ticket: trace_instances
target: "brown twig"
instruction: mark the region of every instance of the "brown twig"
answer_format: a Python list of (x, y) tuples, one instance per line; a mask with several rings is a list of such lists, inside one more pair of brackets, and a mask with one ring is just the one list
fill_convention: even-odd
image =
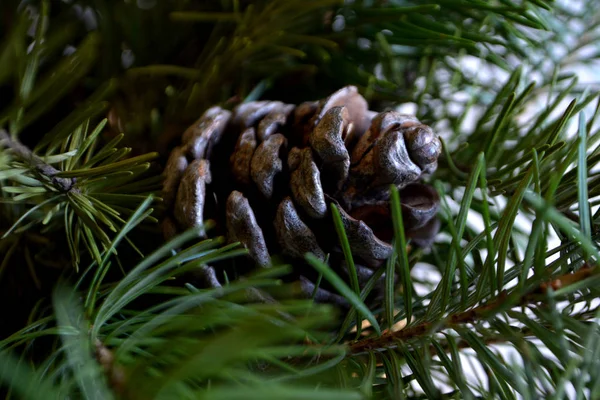
[(115, 362), (113, 352), (103, 344), (100, 340), (96, 339), (95, 346), (95, 358), (102, 368), (112, 389), (118, 394), (123, 392), (125, 381), (125, 373), (123, 368)]
[(350, 345), (350, 353), (357, 354), (370, 350), (388, 348), (398, 341), (404, 341), (428, 334), (432, 334), (444, 328), (450, 328), (459, 324), (468, 324), (490, 315), (495, 314), (498, 310), (506, 308), (506, 304), (509, 297), (513, 297), (514, 301), (514, 305), (523, 305), (535, 302), (541, 300), (540, 295), (544, 295), (550, 287), (554, 290), (571, 285), (575, 283), (583, 280), (597, 273), (596, 268), (586, 264), (584, 267), (575, 272), (562, 275), (550, 281), (541, 284), (533, 290), (515, 299), (513, 294), (509, 294), (505, 291), (500, 294), (498, 298), (491, 302), (460, 313), (455, 314), (448, 317), (442, 322), (433, 324), (428, 322), (423, 323), (398, 331), (388, 332), (379, 337), (363, 339)]
[(17, 139), (13, 139), (5, 130), (0, 130), (0, 147), (7, 147), (18, 157), (32, 164), (36, 171), (49, 179), (56, 188), (63, 192), (68, 192), (72, 190), (76, 190), (75, 185), (75, 179), (57, 177), (56, 175), (61, 172), (45, 162), (31, 151), (28, 147), (19, 142)]

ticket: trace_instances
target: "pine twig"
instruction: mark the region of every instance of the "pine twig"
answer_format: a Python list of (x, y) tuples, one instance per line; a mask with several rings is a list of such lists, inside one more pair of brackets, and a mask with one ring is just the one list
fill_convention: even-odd
[[(410, 340), (428, 333), (431, 334), (444, 328), (459, 324), (473, 323), (480, 318), (494, 313), (500, 309), (506, 308), (506, 300), (509, 295), (505, 289), (494, 301), (463, 312), (449, 316), (446, 320), (441, 323), (434, 324), (429, 322), (425, 322), (409, 328), (398, 331), (390, 331), (379, 337), (361, 340), (351, 345), (350, 346), (350, 353), (357, 354), (370, 350), (394, 347), (394, 342)], [(566, 287), (590, 277), (598, 272), (596, 267), (592, 267), (587, 264), (576, 272), (561, 275), (549, 282), (545, 282), (541, 284), (533, 290), (522, 295), (515, 305), (523, 305), (535, 302), (540, 300), (539, 295), (546, 294), (549, 288), (556, 290), (560, 288)]]
[(78, 191), (78, 190), (75, 186), (76, 182), (76, 178), (63, 178), (55, 176), (62, 171), (60, 171), (45, 162), (31, 151), (28, 147), (19, 142), (17, 139), (13, 139), (5, 130), (0, 130), (0, 147), (7, 147), (20, 158), (28, 162), (30, 162), (37, 172), (46, 177), (47, 177), (58, 190), (63, 192)]
[(113, 352), (103, 344), (100, 340), (96, 339), (95, 346), (95, 356), (98, 363), (100, 364), (111, 387), (115, 393), (122, 393), (125, 385), (125, 371), (121, 366), (115, 363)]

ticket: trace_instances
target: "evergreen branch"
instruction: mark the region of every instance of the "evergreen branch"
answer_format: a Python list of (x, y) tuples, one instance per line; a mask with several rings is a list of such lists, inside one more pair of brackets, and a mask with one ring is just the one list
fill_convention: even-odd
[(100, 339), (96, 339), (95, 344), (95, 357), (97, 362), (102, 369), (109, 384), (112, 391), (117, 394), (122, 393), (125, 385), (125, 372), (122, 367), (116, 364), (115, 361), (113, 352), (101, 343)]
[[(77, 292), (72, 290), (58, 294), (55, 301), (59, 319), (58, 330), (47, 324), (54, 318), (35, 324), (1, 342), (0, 349), (7, 349), (42, 336), (61, 336), (70, 349), (65, 356), (55, 360), (44, 376), (59, 370), (67, 379), (60, 384), (70, 393), (84, 393), (101, 382), (90, 380), (89, 372), (101, 367), (113, 393), (128, 398), (153, 397), (157, 392), (170, 393), (180, 399), (188, 391), (196, 391), (200, 383), (210, 380), (212, 390), (217, 394), (233, 385), (273, 385), (275, 391), (264, 398), (287, 398), (281, 393), (306, 390), (307, 384), (294, 382), (325, 378), (332, 367), (340, 362), (345, 354), (340, 346), (312, 348), (297, 344), (307, 337), (323, 337), (315, 328), (329, 323), (332, 310), (326, 306), (315, 306), (309, 301), (296, 301), (289, 303), (259, 303), (239, 304), (240, 296), (247, 300), (246, 288), (275, 288), (279, 281), (258, 276), (235, 282), (221, 288), (205, 290), (170, 290), (162, 282), (195, 266), (204, 265), (221, 251), (223, 258), (236, 256), (230, 245), (217, 250), (218, 242), (208, 240), (183, 250), (177, 255), (159, 262), (174, 243), (182, 243), (197, 235), (198, 231), (194, 230), (181, 236), (148, 257), (109, 293), (125, 292), (117, 296), (102, 296), (92, 303), (91, 319), (85, 317), (76, 304)], [(310, 360), (316, 357), (327, 359), (334, 353), (337, 357), (320, 365), (298, 369), (285, 367), (289, 355)], [(135, 298), (162, 293), (169, 297), (163, 302), (143, 310), (128, 307)], [(91, 355), (80, 351), (92, 342), (96, 365), (79, 372), (76, 360), (88, 362)], [(257, 374), (264, 368), (255, 365), (259, 359), (279, 367), (277, 372), (268, 377)], [(141, 392), (136, 382), (149, 374), (155, 377)], [(336, 392), (340, 398), (356, 398), (356, 391)], [(101, 277), (106, 273), (96, 268), (95, 275)], [(156, 365), (161, 365), (162, 372), (156, 375)], [(5, 375), (0, 367), (0, 382)], [(333, 394), (324, 389), (323, 396)], [(78, 382), (79, 390), (71, 385)], [(142, 221), (137, 218), (132, 225)], [(269, 275), (279, 275), (275, 270)]]
[[(5, 351), (0, 351), (0, 381), (6, 385), (10, 385), (11, 390), (23, 398), (34, 400), (43, 400), (49, 397), (56, 398), (60, 398), (60, 393), (52, 384), (49, 379), (40, 379), (38, 371), (35, 371), (12, 354)], [(32, 385), (33, 381), (37, 384)]]
[[(105, 119), (92, 131), (88, 132), (89, 122), (77, 127), (65, 144), (59, 145), (60, 139), (50, 140), (43, 158), (10, 137), (8, 133), (0, 131), (0, 141), (18, 156), (0, 168), (0, 178), (12, 184), (3, 186), (3, 201), (11, 201), (17, 204), (28, 202), (34, 204), (30, 209), (14, 221), (8, 220), (2, 222), (13, 226), (4, 233), (5, 238), (17, 229), (26, 230), (37, 224), (47, 225), (46, 230), (55, 229), (62, 224), (58, 220), (71, 221), (64, 225), (67, 235), (67, 241), (73, 264), (77, 267), (80, 261), (79, 248), (82, 244), (97, 261), (101, 258), (102, 248), (109, 248), (110, 240), (106, 230), (116, 232), (118, 227), (125, 223), (123, 217), (133, 213), (132, 208), (142, 202), (159, 187), (160, 179), (138, 179), (148, 174), (149, 162), (158, 155), (152, 153), (130, 158), (125, 158), (130, 149), (116, 149), (119, 140), (112, 141), (97, 152), (94, 145), (106, 123)], [(43, 160), (55, 160), (58, 169)], [(68, 148), (69, 152), (55, 153)], [(145, 215), (150, 220), (154, 219), (149, 215)]]
[(79, 191), (75, 186), (75, 180), (72, 178), (66, 178), (55, 176), (61, 172), (45, 162), (39, 157), (33, 153), (30, 149), (22, 144), (17, 140), (12, 138), (6, 131), (0, 129), (0, 147), (7, 147), (19, 158), (24, 161), (31, 163), (35, 170), (52, 182), (59, 191), (63, 193), (73, 190)]
[(423, 336), (428, 336), (442, 330), (487, 319), (509, 308), (540, 302), (544, 298), (540, 296), (546, 294), (549, 288), (555, 290), (569, 287), (597, 274), (597, 268), (588, 266), (571, 273), (565, 274), (543, 283), (525, 293), (505, 290), (491, 302), (476, 307), (470, 310), (449, 315), (442, 320), (434, 323), (426, 322), (394, 332), (390, 330), (379, 337), (360, 340), (350, 345), (350, 352), (355, 355), (374, 350), (388, 350), (396, 347), (397, 342), (403, 342), (416, 339)]
[[(576, 397), (600, 395), (598, 312), (598, 271), (590, 264), (597, 255), (599, 179), (598, 131), (594, 116), (579, 126), (580, 140), (570, 136), (570, 121), (599, 97), (563, 71), (574, 63), (596, 60), (583, 50), (597, 38), (598, 21), (594, 2), (585, 1), (581, 14), (543, 1), (443, 1), (415, 6), (408, 2), (251, 1), (237, 2), (158, 2), (152, 10), (140, 10), (135, 4), (96, 2), (90, 9), (99, 28), (80, 43), (80, 22), (63, 35), (46, 29), (75, 4), (42, 2), (33, 36), (26, 36), (28, 21), (0, 28), (7, 39), (0, 50), (0, 82), (15, 77), (15, 98), (0, 115), (13, 133), (36, 142), (34, 151), (8, 143), (5, 131), (0, 138), (18, 160), (0, 152), (0, 179), (3, 198), (2, 223), (14, 227), (0, 242), (6, 257), (0, 265), (0, 274), (9, 266), (9, 258), (21, 255), (35, 276), (42, 241), (33, 238), (32, 227), (41, 226), (44, 246), (58, 243), (49, 233), (66, 227), (68, 247), (76, 264), (82, 247), (95, 259), (80, 277), (77, 289), (86, 301), (78, 311), (77, 296), (56, 296), (61, 323), (48, 316), (0, 343), (34, 360), (30, 345), (41, 336), (64, 339), (34, 374), (0, 352), (0, 358), (16, 368), (0, 369), (0, 381), (14, 380), (17, 394), (27, 394), (27, 380), (44, 383), (50, 392), (74, 398), (101, 386), (103, 378), (86, 374), (101, 367), (112, 391), (129, 398), (171, 397), (180, 398), (360, 398), (389, 398), (496, 397), (563, 396), (571, 384)], [(440, 236), (429, 251), (405, 247), (394, 216), (396, 246), (393, 259), (375, 271), (362, 290), (356, 284), (356, 266), (348, 265), (349, 286), (327, 266), (318, 265), (322, 273), (355, 307), (332, 336), (330, 328), (334, 315), (328, 307), (287, 300), (256, 305), (247, 291), (268, 291), (275, 298), (294, 290), (278, 281), (282, 269), (240, 280), (228, 273), (228, 284), (216, 289), (196, 289), (194, 280), (214, 261), (243, 253), (233, 245), (222, 247), (220, 240), (203, 241), (179, 251), (185, 241), (171, 241), (132, 268), (131, 257), (114, 257), (132, 228), (151, 215), (147, 198), (161, 183), (156, 173), (143, 180), (153, 154), (127, 158), (129, 148), (116, 148), (121, 139), (154, 147), (156, 136), (164, 148), (163, 123), (175, 132), (208, 105), (268, 97), (297, 102), (349, 83), (357, 84), (378, 109), (402, 100), (416, 103), (420, 120), (430, 121), (445, 138), (443, 158), (435, 175), (445, 209)], [(119, 93), (112, 100), (108, 133), (102, 125), (89, 132), (87, 123), (108, 110), (101, 82), (119, 75)], [(367, 307), (365, 300), (385, 272), (385, 304)], [(521, 366), (494, 349), (498, 343), (509, 343), (520, 352)], [(59, 99), (70, 109), (90, 90), (98, 91), (62, 122)], [(478, 363), (487, 375), (482, 379), (468, 377), (465, 357)], [(436, 292), (434, 278), (418, 276), (424, 262), (443, 276)], [(474, 75), (459, 61), (465, 56), (481, 61)], [(3, 15), (15, 16), (16, 1), (0, 3)], [(359, 313), (375, 322), (351, 331)], [(58, 56), (67, 42), (79, 49), (69, 57)], [(357, 334), (348, 347), (312, 344), (337, 343)], [(121, 62), (124, 44), (132, 55), (131, 65)], [(35, 136), (38, 126), (55, 127), (42, 138)], [(388, 330), (376, 338), (373, 328), (384, 321)], [(116, 265), (126, 272), (113, 282), (110, 275)], [(401, 272), (402, 294), (395, 293), (396, 272)], [(522, 216), (532, 223), (531, 231), (518, 225)], [(96, 149), (100, 136), (110, 136), (104, 148)], [(555, 232), (562, 244), (548, 251)], [(556, 59), (555, 48), (564, 46), (567, 54)], [(339, 232), (345, 255), (352, 253)], [(92, 369), (77, 372), (80, 362)], [(527, 80), (539, 72), (538, 84)], [(37, 70), (51, 79), (37, 79)], [(483, 228), (472, 223), (481, 216)], [(502, 71), (515, 71), (506, 80)], [(97, 46), (104, 46), (99, 60)]]

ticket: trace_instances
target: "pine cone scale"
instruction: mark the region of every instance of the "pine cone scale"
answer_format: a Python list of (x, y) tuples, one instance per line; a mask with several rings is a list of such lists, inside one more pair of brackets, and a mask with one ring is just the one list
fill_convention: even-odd
[(319, 122), (309, 140), (309, 144), (323, 164), (322, 169), (331, 176), (332, 185), (324, 184), (327, 187), (332, 186), (338, 190), (348, 177), (350, 162), (350, 158), (344, 140), (348, 130), (352, 125), (348, 122), (349, 116), (347, 108), (343, 106), (337, 106), (330, 109)]
[(325, 254), (319, 245), (316, 237), (309, 227), (302, 221), (295, 208), (291, 198), (287, 197), (279, 204), (275, 220), (275, 227), (279, 243), (284, 253), (296, 258), (300, 258), (309, 252), (313, 253), (318, 259), (325, 260)]
[(184, 228), (201, 227), (204, 223), (204, 210), (206, 194), (206, 184), (211, 182), (210, 164), (208, 160), (200, 159), (191, 163), (184, 172), (180, 182), (175, 203), (175, 217), (178, 223)]
[(261, 143), (257, 148), (252, 158), (250, 168), (250, 173), (252, 180), (257, 186), (265, 198), (269, 199), (273, 196), (275, 177), (283, 171), (283, 162), (281, 156), (282, 149), (286, 147), (287, 139), (281, 134), (273, 134)]
[(255, 132), (254, 128), (250, 127), (245, 130), (240, 136), (235, 149), (230, 158), (232, 172), (237, 181), (246, 185), (250, 184), (251, 180), (250, 174), (251, 170), (251, 163), (257, 144)]
[(244, 197), (242, 193), (234, 190), (229, 196), (227, 202), (227, 217), (226, 222), (229, 239), (232, 242), (239, 241), (244, 247), (248, 249), (250, 257), (256, 261), (259, 266), (265, 267), (270, 265), (270, 256), (265, 241), (262, 230), (258, 224), (252, 209), (249, 205), (248, 199)]

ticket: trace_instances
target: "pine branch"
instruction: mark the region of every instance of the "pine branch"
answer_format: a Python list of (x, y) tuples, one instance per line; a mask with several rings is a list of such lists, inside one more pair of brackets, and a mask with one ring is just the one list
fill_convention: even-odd
[[(14, 220), (3, 220), (9, 226), (2, 238), (30, 229), (37, 224), (45, 225), (44, 232), (62, 228), (66, 231), (67, 244), (74, 266), (78, 267), (81, 257), (80, 246), (86, 246), (90, 256), (99, 261), (103, 251), (110, 246), (111, 239), (106, 231), (117, 232), (117, 227), (125, 223), (124, 217), (134, 213), (131, 208), (158, 189), (161, 177), (148, 174), (149, 162), (158, 155), (152, 153), (130, 158), (126, 157), (131, 149), (119, 149), (115, 147), (123, 136), (119, 136), (100, 150), (95, 149), (96, 142), (107, 123), (105, 119), (93, 130), (89, 131), (89, 120), (76, 128), (64, 143), (60, 137), (48, 140), (44, 158), (21, 144), (17, 139), (12, 139), (8, 133), (2, 132), (2, 142), (20, 157), (11, 159), (6, 165), (0, 167), (0, 177), (3, 181), (2, 192), (4, 202), (27, 206), (27, 212)], [(44, 160), (51, 160), (60, 167), (54, 167)], [(148, 215), (149, 220), (157, 221)], [(71, 223), (64, 224), (65, 219)]]
[(350, 345), (350, 353), (355, 354), (361, 354), (368, 351), (377, 350), (386, 350), (395, 348), (397, 342), (403, 342), (417, 339), (423, 336), (429, 336), (441, 330), (454, 328), (460, 325), (483, 321), (509, 308), (520, 306), (525, 306), (542, 301), (550, 286), (554, 290), (574, 285), (599, 273), (596, 267), (587, 266), (575, 272), (562, 275), (541, 284), (525, 293), (521, 293), (517, 290), (510, 291), (504, 290), (492, 301), (469, 310), (450, 315), (441, 320), (434, 323), (426, 322), (394, 332), (390, 331), (378, 337), (360, 340)]
[(115, 363), (113, 352), (105, 346), (103, 344), (99, 339), (96, 339), (95, 344), (95, 357), (97, 362), (101, 366), (112, 391), (118, 395), (123, 392), (125, 384), (125, 372), (123, 368)]
[(31, 163), (35, 170), (52, 182), (53, 185), (62, 193), (73, 191), (80, 192), (75, 186), (75, 178), (63, 178), (56, 176), (61, 172), (45, 162), (28, 148), (17, 140), (12, 138), (6, 131), (0, 129), (0, 147), (7, 147), (19, 158), (26, 162)]
[[(12, 368), (0, 370), (0, 382), (13, 383), (18, 394), (29, 395), (27, 382), (42, 382), (49, 392), (72, 398), (107, 388), (128, 398), (150, 398), (159, 394), (176, 398), (371, 398), (516, 397), (562, 396), (569, 388), (579, 397), (600, 395), (598, 308), (598, 199), (599, 131), (595, 118), (581, 118), (575, 138), (570, 127), (581, 111), (596, 116), (599, 94), (586, 90), (564, 70), (573, 62), (596, 60), (582, 51), (597, 35), (593, 1), (579, 14), (543, 1), (442, 1), (427, 6), (404, 2), (346, 2), (256, 1), (209, 3), (164, 2), (147, 11), (130, 2), (109, 7), (101, 1), (89, 8), (99, 29), (80, 42), (83, 22), (71, 21), (68, 30), (53, 29), (58, 11), (71, 12), (79, 2), (40, 6), (34, 38), (26, 35), (28, 20), (13, 29), (0, 24), (7, 37), (0, 51), (1, 83), (14, 79), (14, 99), (0, 113), (0, 123), (37, 143), (33, 152), (1, 129), (0, 141), (14, 157), (0, 157), (1, 200), (11, 209), (1, 217), (15, 228), (0, 242), (9, 259), (23, 250), (33, 272), (37, 265), (23, 243), (38, 226), (47, 244), (57, 243), (49, 232), (64, 228), (75, 264), (83, 247), (94, 258), (74, 288), (55, 297), (56, 318), (50, 315), (0, 342), (0, 359)], [(434, 176), (443, 204), (441, 235), (429, 251), (416, 251), (402, 236), (403, 220), (394, 214), (395, 256), (361, 289), (343, 230), (338, 231), (351, 278), (350, 285), (326, 263), (312, 262), (320, 274), (353, 306), (339, 328), (331, 333), (332, 309), (305, 301), (288, 300), (293, 289), (278, 280), (288, 269), (261, 271), (245, 280), (233, 276), (220, 288), (199, 289), (186, 273), (244, 252), (234, 245), (222, 246), (220, 238), (201, 242), (192, 232), (135, 261), (124, 255), (122, 242), (142, 220), (152, 220), (149, 195), (161, 184), (157, 171), (145, 175), (155, 154), (127, 158), (129, 148), (116, 148), (121, 138), (151, 146), (167, 124), (176, 135), (207, 106), (267, 97), (298, 102), (350, 83), (357, 84), (368, 98), (379, 100), (381, 108), (403, 101), (415, 103), (420, 119), (431, 122), (446, 141), (445, 156)], [(36, 373), (3, 351), (17, 349), (25, 362), (39, 336), (63, 340)], [(364, 301), (382, 274), (386, 273), (383, 304), (369, 308)], [(481, 381), (466, 378), (465, 356), (476, 358), (486, 375)], [(442, 277), (420, 282), (415, 277), (423, 262)], [(495, 349), (498, 343), (510, 344), (521, 353), (517, 362)], [(247, 296), (249, 290), (268, 291), (276, 301), (265, 304)], [(110, 109), (110, 130), (87, 126)], [(459, 62), (465, 56), (482, 61), (474, 75)], [(77, 50), (69, 56), (60, 55), (65, 43), (74, 43)], [(555, 60), (554, 48), (568, 44), (566, 56)], [(352, 329), (367, 316), (373, 325)], [(574, 33), (580, 41), (570, 44), (563, 36)], [(121, 63), (124, 45), (132, 64)], [(394, 332), (394, 325), (407, 321), (408, 326)], [(538, 71), (542, 75), (536, 84), (530, 80)], [(551, 249), (555, 235), (562, 243)], [(58, 111), (63, 100), (69, 112)], [(521, 228), (520, 218), (532, 223)], [(570, 26), (577, 19), (582, 29)], [(186, 239), (197, 243), (185, 248)]]

